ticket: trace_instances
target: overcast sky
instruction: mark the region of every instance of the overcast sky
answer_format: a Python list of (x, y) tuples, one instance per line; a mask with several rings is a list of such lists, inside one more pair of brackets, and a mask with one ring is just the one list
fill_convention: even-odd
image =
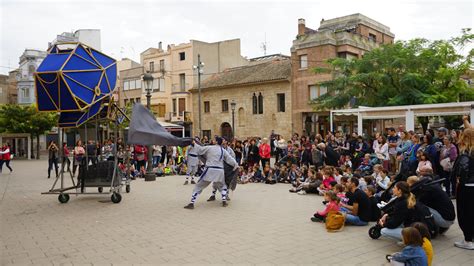
[(305, 18), (307, 27), (317, 29), (322, 18), (327, 19), (355, 13), (361, 13), (390, 27), (398, 40), (405, 40), (417, 37), (432, 39), (446, 39), (459, 34), (462, 28), (473, 28), (473, 0), (443, 0), (435, 1), (417, 0), (377, 1), (365, 0), (353, 1), (320, 0), (304, 1), (247, 1), (187, 1), (63, 0), (0, 0), (0, 73), (4, 74), (18, 66), (19, 57), (26, 48), (45, 50), (49, 42), (62, 32), (80, 29), (101, 29), (102, 51), (117, 59), (126, 57), (139, 61), (139, 53), (150, 47), (157, 47), (159, 41), (163, 41), (163, 46), (187, 42), (192, 39), (210, 42), (228, 39), (240, 38), (242, 55), (250, 58), (264, 55), (260, 45), (266, 40), (267, 46), (267, 54), (280, 53), (289, 55), (292, 42), (297, 33), (297, 18)]

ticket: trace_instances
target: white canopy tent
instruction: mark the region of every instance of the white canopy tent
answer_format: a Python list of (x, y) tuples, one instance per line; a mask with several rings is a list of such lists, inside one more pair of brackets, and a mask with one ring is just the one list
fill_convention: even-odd
[(405, 126), (406, 130), (414, 130), (415, 126), (415, 116), (439, 116), (462, 115), (470, 115), (470, 124), (474, 124), (474, 101), (469, 102), (456, 102), (452, 103), (430, 104), (411, 105), (401, 106), (375, 107), (361, 107), (352, 109), (332, 110), (330, 112), (330, 130), (333, 131), (334, 122), (334, 116), (357, 116), (358, 120), (357, 121), (358, 128), (357, 129), (359, 135), (363, 134), (363, 120), (372, 119), (382, 119), (405, 118), (406, 124)]

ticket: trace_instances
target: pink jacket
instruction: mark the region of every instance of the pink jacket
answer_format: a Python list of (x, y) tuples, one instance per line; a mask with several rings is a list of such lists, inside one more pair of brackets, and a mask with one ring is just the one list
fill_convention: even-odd
[(322, 216), (326, 216), (330, 211), (339, 211), (339, 207), (336, 201), (330, 201), (326, 206), (325, 210), (321, 211), (319, 211), (316, 213)]

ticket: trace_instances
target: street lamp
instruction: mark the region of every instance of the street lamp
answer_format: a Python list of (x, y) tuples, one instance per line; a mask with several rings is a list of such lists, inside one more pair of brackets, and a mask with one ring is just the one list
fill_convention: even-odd
[(200, 54), (198, 54), (198, 63), (197, 67), (195, 64), (193, 67), (193, 69), (197, 70), (198, 74), (198, 130), (199, 130), (198, 134), (201, 139), (202, 136), (202, 125), (201, 121), (202, 121), (201, 101), (201, 76), (203, 72), (204, 63), (200, 61)]
[[(143, 79), (146, 91), (147, 105), (148, 110), (151, 112), (151, 93), (153, 81), (153, 76), (149, 73), (148, 72), (143, 75)], [(154, 146), (150, 145), (146, 148), (148, 149), (147, 167), (145, 177), (145, 181), (156, 181), (156, 177), (154, 173), (153, 175), (152, 168), (152, 149), (153, 147)]]
[(235, 114), (236, 103), (233, 99), (231, 102), (232, 118), (232, 136), (234, 139), (235, 135), (235, 126), (234, 128)]

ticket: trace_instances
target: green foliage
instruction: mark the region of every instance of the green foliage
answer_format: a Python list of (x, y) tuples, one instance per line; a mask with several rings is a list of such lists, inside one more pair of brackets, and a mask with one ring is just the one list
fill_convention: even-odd
[(15, 104), (0, 105), (0, 132), (17, 133), (29, 133), (33, 136), (38, 136), (50, 130), (56, 125), (57, 121), (57, 115), (54, 113), (49, 113), (37, 112), (35, 105), (29, 106), (22, 106)]
[(474, 92), (460, 77), (473, 67), (472, 61), (474, 54), (473, 49), (465, 56), (458, 53), (457, 49), (462, 49), (474, 41), (474, 34), (470, 34), (470, 29), (464, 29), (462, 36), (454, 38), (448, 41), (443, 40), (431, 41), (424, 39), (415, 39), (408, 41), (398, 41), (393, 44), (384, 45), (367, 53), (361, 59), (349, 60), (341, 58), (332, 59), (328, 61), (329, 67), (313, 69), (314, 73), (332, 73), (333, 79), (322, 84), (328, 87), (328, 93), (318, 98), (312, 102), (315, 109), (336, 109), (346, 107), (352, 99), (356, 99), (356, 105), (374, 107), (378, 106), (424, 104), (474, 100)]

